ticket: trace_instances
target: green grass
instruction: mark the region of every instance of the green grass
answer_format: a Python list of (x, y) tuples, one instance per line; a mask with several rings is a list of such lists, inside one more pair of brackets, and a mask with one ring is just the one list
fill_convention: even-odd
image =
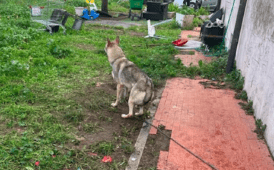
[[(83, 125), (83, 131), (91, 133), (95, 132), (99, 129), (96, 124), (83, 124), (86, 118), (85, 109), (92, 111), (101, 121), (112, 122), (111, 118), (95, 113), (104, 107), (116, 113), (116, 108), (109, 107), (114, 98), (102, 90), (93, 91), (90, 100), (82, 103), (77, 101), (77, 96), (87, 93), (83, 89), (88, 86), (95, 87), (98, 77), (102, 80), (112, 72), (103, 49), (107, 38), (115, 39), (118, 34), (121, 40), (120, 45), (128, 58), (149, 75), (153, 80), (156, 86), (163, 83), (167, 78), (178, 76), (188, 77), (192, 78), (198, 75), (204, 78), (212, 78), (234, 84), (235, 89), (242, 89), (243, 79), (237, 71), (225, 76), (225, 69), (227, 58), (227, 53), (223, 53), (221, 57), (209, 64), (200, 63), (200, 66), (187, 68), (178, 60), (174, 60), (174, 55), (178, 53), (171, 44), (163, 46), (160, 44), (168, 44), (177, 38), (181, 31), (176, 26), (175, 22), (165, 24), (157, 26), (157, 34), (167, 37), (164, 39), (145, 39), (140, 36), (131, 36), (132, 32), (145, 33), (148, 29), (144, 26), (125, 29), (120, 27), (108, 27), (97, 25), (85, 25), (80, 32), (67, 28), (67, 35), (63, 35), (61, 31), (52, 35), (37, 30), (41, 25), (30, 22), (30, 16), (26, 1), (18, 1), (12, 0), (4, 2), (0, 0), (0, 40), (0, 125), (1, 129), (0, 136), (0, 169), (35, 169), (35, 162), (40, 161), (39, 169), (63, 169), (68, 168), (73, 169), (94, 167), (94, 169), (106, 169), (106, 167), (100, 164), (101, 156), (90, 159), (84, 151), (72, 149), (71, 144), (80, 144), (75, 138), (76, 129), (79, 125)], [(92, 148), (102, 154), (110, 154), (115, 151), (113, 141), (106, 141), (97, 145)], [(119, 139), (125, 153), (133, 152), (132, 142), (124, 139)], [(69, 12), (74, 13), (74, 6), (82, 5), (80, 1), (69, 0), (65, 6)], [(116, 6), (113, 0), (110, 5), (110, 9), (123, 12), (127, 7), (127, 3)], [(126, 165), (125, 161), (119, 163), (114, 161), (107, 169), (116, 169)], [(120, 134), (125, 138), (137, 128), (129, 130), (124, 128)], [(66, 24), (72, 27), (73, 21), (71, 17)], [(160, 46), (148, 46), (155, 43)], [(138, 49), (135, 45), (141, 45)]]
[[(81, 106), (75, 97), (76, 93), (86, 86), (96, 84), (95, 78), (108, 76), (111, 71), (106, 55), (103, 50), (107, 37), (114, 39), (120, 33), (121, 45), (129, 59), (133, 61), (153, 78), (156, 84), (163, 78), (172, 77), (182, 73), (184, 66), (171, 58), (176, 52), (172, 46), (146, 48), (146, 45), (153, 44), (169, 43), (171, 39), (176, 38), (180, 31), (175, 29), (167, 32), (165, 28), (160, 28), (159, 33), (166, 35), (170, 40), (162, 40), (144, 39), (143, 37), (131, 36), (128, 32), (142, 32), (146, 30), (145, 26), (140, 28), (135, 27), (127, 30), (120, 27), (116, 28), (110, 27), (108, 29), (98, 26), (94, 29), (93, 25), (83, 27), (82, 31), (75, 31), (68, 28), (67, 35), (63, 35), (61, 31), (50, 36), (48, 33), (35, 30), (41, 26), (30, 21), (29, 9), (21, 2), (23, 6), (13, 4), (14, 1), (0, 5), (1, 12), (0, 35), (2, 41), (0, 45), (0, 101), (1, 109), (0, 156), (0, 169), (16, 169), (35, 168), (35, 162), (39, 160), (41, 169), (57, 169), (96, 166), (103, 168), (97, 160), (90, 160), (85, 153), (68, 147), (69, 143), (79, 144), (75, 138), (75, 130), (78, 125), (83, 123), (86, 117), (84, 110), (87, 108), (91, 110), (99, 110), (103, 108), (108, 108), (113, 98), (103, 91), (95, 91), (90, 101)], [(98, 130), (96, 124), (83, 124), (83, 130), (90, 133)], [(132, 152), (132, 144), (124, 142), (123, 146), (126, 153)], [(99, 147), (101, 152), (112, 152), (112, 149), (107, 149), (108, 145), (103, 144)], [(102, 115), (99, 119), (109, 122), (113, 120)], [(137, 49), (131, 45), (145, 44)], [(74, 9), (71, 5), (67, 3), (66, 9)], [(73, 20), (69, 19), (67, 25), (72, 25)]]

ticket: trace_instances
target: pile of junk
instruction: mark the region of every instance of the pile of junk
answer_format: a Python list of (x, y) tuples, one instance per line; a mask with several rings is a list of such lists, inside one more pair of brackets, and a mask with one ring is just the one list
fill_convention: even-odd
[(209, 20), (204, 22), (202, 26), (201, 27), (200, 35), (201, 39), (202, 42), (209, 47), (212, 47), (218, 45), (222, 42), (225, 35), (224, 15), (224, 10), (222, 9), (219, 10), (209, 16)]
[(225, 34), (224, 15), (224, 11), (222, 8), (214, 13), (208, 16), (208, 20), (203, 23), (201, 27), (200, 36), (202, 42), (194, 41), (192, 40), (188, 41), (188, 39), (179, 39), (175, 41), (171, 42), (176, 46), (174, 47), (184, 49), (189, 48), (199, 48), (199, 47), (201, 44), (202, 43), (208, 47), (209, 48), (218, 45), (223, 42), (223, 41)]

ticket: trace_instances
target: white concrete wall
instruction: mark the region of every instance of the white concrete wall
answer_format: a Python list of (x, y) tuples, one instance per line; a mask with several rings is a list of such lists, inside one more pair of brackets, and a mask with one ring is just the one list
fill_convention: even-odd
[[(236, 20), (238, 12), (240, 1), (241, 0), (235, 0), (235, 3), (234, 0), (222, 0), (221, 3), (221, 8), (225, 9), (225, 25), (227, 28), (227, 33), (225, 39), (226, 48), (229, 50), (233, 36)], [(234, 8), (233, 5), (233, 1), (234, 3)], [(230, 21), (229, 21), (229, 17), (230, 17)], [(231, 14), (231, 18), (230, 15), (230, 13)], [(233, 6), (233, 11), (232, 9)], [(228, 24), (228, 20), (229, 22)]]
[(274, 0), (248, 0), (246, 8), (236, 55), (236, 60), (237, 68), (241, 70), (242, 74), (245, 78), (244, 88), (248, 94), (248, 98), (253, 101), (253, 107), (255, 111), (255, 117), (262, 120), (267, 126), (265, 133), (265, 137), (272, 154), (274, 154)]

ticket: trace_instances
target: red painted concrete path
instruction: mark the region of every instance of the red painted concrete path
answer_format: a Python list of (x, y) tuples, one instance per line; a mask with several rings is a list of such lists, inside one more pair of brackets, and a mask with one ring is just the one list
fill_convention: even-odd
[[(191, 66), (197, 66), (199, 65), (199, 61), (201, 60), (205, 63), (209, 63), (212, 59), (212, 57), (206, 57), (201, 53), (194, 50), (195, 52), (195, 54), (193, 55), (185, 55), (179, 54), (175, 56), (175, 59), (180, 59), (184, 65), (188, 67)], [(181, 39), (186, 39), (190, 40), (193, 39), (197, 41), (201, 41), (199, 39), (200, 33), (201, 28), (199, 27), (195, 27), (194, 30), (183, 30), (181, 33)], [(192, 38), (188, 37), (191, 36)], [(197, 38), (198, 40), (196, 40)]]
[[(255, 126), (255, 121), (253, 117), (245, 114), (238, 104), (239, 100), (234, 99), (234, 92), (230, 90), (217, 89), (205, 89), (199, 82), (203, 80), (192, 80), (184, 78), (175, 78), (167, 81), (167, 85), (163, 93), (153, 123), (156, 127), (160, 124), (165, 125), (167, 130), (172, 130), (171, 137), (214, 166), (220, 170), (274, 170), (274, 165), (266, 145), (263, 141), (259, 140), (254, 132)], [(157, 166), (158, 170), (210, 170), (211, 168), (206, 165), (172, 141), (170, 141), (169, 151), (161, 151)], [(155, 128), (151, 128), (150, 134), (157, 134)]]
[(178, 59), (179, 58), (186, 67), (193, 66), (199, 66), (199, 61), (201, 60), (205, 63), (209, 63), (212, 59), (214, 57), (205, 57), (202, 53), (198, 52), (195, 49), (194, 51), (194, 55), (182, 55), (180, 54), (175, 56), (175, 59)]

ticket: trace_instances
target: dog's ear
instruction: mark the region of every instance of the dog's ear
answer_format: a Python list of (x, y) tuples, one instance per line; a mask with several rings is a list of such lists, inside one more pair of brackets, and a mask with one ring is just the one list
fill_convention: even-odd
[(120, 41), (119, 36), (117, 36), (115, 41), (117, 45), (118, 44), (119, 44)]
[(107, 47), (111, 47), (112, 45), (112, 43), (108, 37), (107, 39)]

